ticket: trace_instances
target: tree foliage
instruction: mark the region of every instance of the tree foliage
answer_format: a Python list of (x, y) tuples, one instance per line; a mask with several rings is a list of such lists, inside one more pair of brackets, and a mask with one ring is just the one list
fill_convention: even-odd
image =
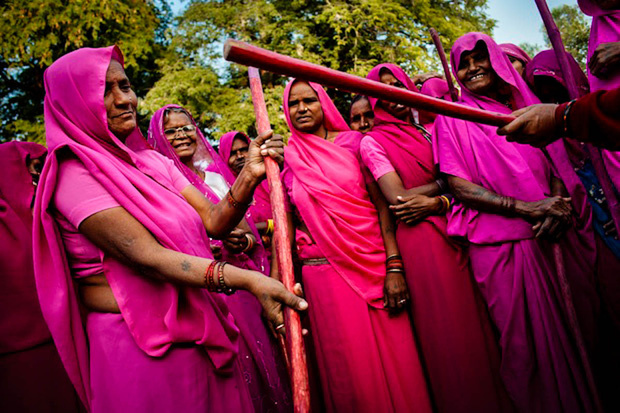
[[(580, 10), (578, 6), (563, 5), (552, 9), (552, 14), (555, 21), (561, 34), (566, 50), (571, 53), (584, 70), (586, 70), (587, 54), (590, 32), (590, 24), (589, 20)], [(546, 31), (543, 25), (541, 30), (545, 36), (547, 48), (552, 47)]]
[[(313, 1), (309, 0), (230, 0), (226, 1), (192, 1), (178, 21), (167, 59), (181, 65), (180, 74), (188, 68), (212, 67), (222, 75), (223, 82), (219, 89), (214, 89), (210, 99), (194, 109), (199, 119), (209, 120), (205, 126), (217, 138), (230, 129), (239, 129), (252, 134), (254, 121), (245, 68), (221, 62), (222, 42), (229, 37), (249, 42), (267, 49), (358, 75), (365, 76), (372, 67), (381, 62), (394, 62), (415, 73), (438, 67), (436, 54), (428, 33), (430, 27), (436, 27), (447, 47), (462, 34), (471, 31), (491, 31), (495, 23), (485, 15), (487, 0), (350, 0), (346, 1), (336, 0)], [(263, 80), (266, 100), (274, 128), (281, 132), (287, 129), (280, 107), (285, 78), (264, 73)], [(348, 105), (348, 95), (329, 90), (343, 113)], [(198, 99), (181, 96), (173, 92), (167, 97), (182, 104)], [(153, 109), (150, 92), (142, 105), (146, 113)], [(163, 78), (153, 89), (159, 88)]]
[(67, 53), (81, 47), (100, 47), (118, 44), (125, 54), (128, 73), (139, 95), (152, 86), (159, 76), (154, 60), (163, 50), (162, 42), (164, 31), (172, 18), (168, 4), (162, 0), (73, 0), (57, 1), (35, 0), (26, 1), (8, 0), (0, 4), (0, 24), (3, 28), (0, 34), (1, 49), (0, 56), (0, 87), (4, 91), (0, 101), (0, 141), (18, 139), (44, 142), (44, 131), (42, 120), (44, 91), (43, 86), (43, 72), (54, 60)]

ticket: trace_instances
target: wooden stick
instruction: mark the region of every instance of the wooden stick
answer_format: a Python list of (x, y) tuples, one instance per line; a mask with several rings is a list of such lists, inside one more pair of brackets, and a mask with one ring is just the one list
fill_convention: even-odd
[[(279, 167), (275, 161), (266, 155), (265, 164), (270, 191), (270, 198), (274, 221), (274, 240), (276, 247), (279, 272), (283, 283), (288, 290), (292, 292), (295, 283), (293, 266), (286, 214), (284, 207), (284, 194), (280, 176)], [(293, 394), (294, 412), (305, 413), (310, 411), (310, 399), (308, 375), (301, 323), (298, 313), (288, 307), (284, 307), (284, 318), (286, 329), (286, 340)], [(249, 72), (250, 86), (258, 133), (261, 134), (271, 130), (258, 69), (250, 67)]]
[(430, 29), (430, 34), (438, 53), (444, 72), (445, 77), (449, 88), (451, 99), (455, 103), (458, 99), (458, 92), (455, 87), (453, 83), (452, 77), (445, 52), (440, 38), (438, 32), (433, 28)]
[(422, 110), (461, 119), (501, 127), (514, 120), (513, 116), (482, 110), (427, 96), (401, 88), (388, 85), (310, 63), (273, 52), (232, 39), (228, 39), (224, 46), (224, 56), (226, 60), (284, 75), (294, 77), (351, 92), (370, 96)]
[[(585, 375), (589, 389), (592, 394), (594, 405), (598, 411), (603, 411), (601, 403), (583, 338), (574, 307), (571, 290), (565, 270), (564, 261), (561, 248), (557, 243), (553, 243), (553, 253), (558, 275), (558, 279), (562, 295), (565, 305), (568, 319), (577, 347), (583, 366)], [(562, 40), (561, 35), (545, 0), (535, 0), (562, 72), (563, 77), (571, 99), (575, 99), (579, 97), (579, 93)]]

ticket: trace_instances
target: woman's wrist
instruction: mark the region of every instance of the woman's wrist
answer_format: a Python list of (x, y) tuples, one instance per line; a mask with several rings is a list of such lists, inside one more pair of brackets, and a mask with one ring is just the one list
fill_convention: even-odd
[(254, 275), (253, 272), (249, 271), (230, 265), (226, 265), (223, 270), (224, 283), (228, 287), (237, 290), (250, 290), (253, 284), (253, 279)]
[(239, 174), (229, 192), (237, 203), (244, 205), (250, 205), (253, 199), (253, 194), (256, 187), (261, 181), (253, 177), (251, 173), (247, 172), (244, 167)]
[(514, 213), (519, 216), (525, 218), (530, 218), (534, 210), (532, 203), (519, 200), (514, 200)]

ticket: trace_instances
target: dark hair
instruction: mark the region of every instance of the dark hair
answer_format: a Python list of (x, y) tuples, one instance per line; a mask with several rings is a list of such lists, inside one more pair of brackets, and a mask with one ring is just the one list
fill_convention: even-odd
[(349, 108), (349, 112), (348, 114), (350, 120), (351, 114), (352, 106), (357, 102), (364, 99), (369, 101), (370, 102), (367, 96), (358, 94), (354, 96), (352, 100)]
[(193, 119), (189, 112), (185, 109), (181, 107), (169, 107), (164, 110), (163, 118), (164, 122), (165, 123), (170, 112), (171, 113), (182, 113), (186, 115), (191, 122)]

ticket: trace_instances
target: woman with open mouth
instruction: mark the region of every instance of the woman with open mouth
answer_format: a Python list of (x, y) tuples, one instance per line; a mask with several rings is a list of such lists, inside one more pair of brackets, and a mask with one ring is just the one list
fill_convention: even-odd
[[(166, 105), (155, 112), (151, 118), (147, 140), (153, 148), (173, 161), (180, 172), (214, 204), (219, 203), (236, 180), (221, 158), (205, 138), (191, 114), (179, 105)], [(240, 348), (242, 354), (240, 358), (256, 411), (287, 411), (291, 410), (289, 385), (284, 361), (281, 356), (278, 344), (272, 338), (262, 320), (260, 302), (246, 290), (224, 298), (234, 317), (243, 337)], [(211, 249), (215, 256), (237, 267), (260, 272), (267, 276), (271, 273), (267, 255), (248, 209), (238, 226), (222, 240), (211, 239)]]
[[(429, 387), (438, 412), (469, 411), (510, 411), (510, 402), (503, 388), (499, 374), (499, 353), (488, 316), (470, 273), (467, 254), (447, 236), (445, 214), (450, 208), (451, 196), (446, 194), (447, 186), (434, 164), (430, 135), (420, 124), (416, 123), (411, 108), (370, 97), (375, 116), (375, 126), (362, 140), (360, 147), (361, 158), (377, 182), (398, 222), (396, 226), (396, 238), (404, 266), (404, 277), (412, 299), (405, 305), (411, 310), (412, 320), (429, 381)], [(401, 67), (393, 64), (380, 64), (371, 70), (366, 78), (417, 92), (417, 88)]]
[(402, 276), (402, 262), (388, 259), (398, 255), (388, 210), (375, 183), (365, 178), (358, 157), (361, 134), (350, 129), (323, 88), (317, 84), (293, 79), (285, 88), (283, 105), (291, 135), (285, 154), (286, 159), (282, 179), (290, 203), (288, 216), (293, 246), (301, 263), (301, 278), (309, 305), (310, 329), (327, 411), (428, 412), (431, 407), (408, 314), (402, 310), (409, 297)]
[[(568, 323), (552, 251), (552, 242), (569, 240), (565, 235), (573, 224), (572, 208), (561, 181), (553, 176), (551, 167), (542, 150), (508, 142), (497, 135), (495, 127), (439, 116), (435, 125), (434, 155), (441, 172), (447, 175), (450, 188), (458, 201), (448, 214), (448, 234), (468, 241), (471, 267), (498, 331), (502, 355), (501, 374), (507, 389), (519, 411), (593, 411), (594, 399), (585, 378), (585, 370)], [(499, 46), (487, 34), (469, 33), (456, 40), (451, 52), (452, 69), (462, 89), (461, 104), (506, 114), (538, 101)], [(568, 277), (591, 279), (593, 263), (563, 253)], [(585, 282), (582, 289), (572, 292), (591, 298), (592, 286)]]

